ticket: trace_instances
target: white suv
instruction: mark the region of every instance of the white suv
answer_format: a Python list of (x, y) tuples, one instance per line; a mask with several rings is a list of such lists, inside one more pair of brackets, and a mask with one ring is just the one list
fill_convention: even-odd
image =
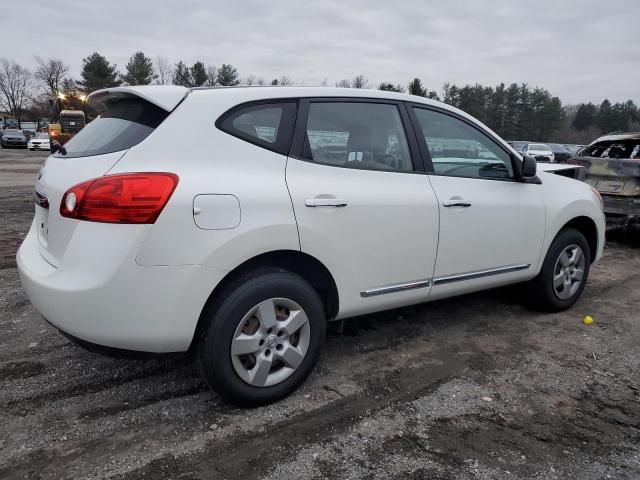
[[(34, 187), (35, 219), (16, 257), (22, 281), (30, 300), (49, 322), (84, 345), (153, 352), (195, 351), (206, 381), (226, 398), (243, 405), (257, 405), (280, 399), (299, 386), (315, 365), (329, 321), (529, 280), (526, 292), (540, 309), (558, 310), (570, 307), (582, 293), (591, 264), (602, 256), (605, 226), (600, 200), (587, 184), (548, 171), (537, 173), (534, 159), (522, 158), (494, 133), (462, 111), (420, 97), (369, 90), (287, 87), (192, 89), (175, 86), (113, 88), (92, 93), (87, 102), (102, 114), (47, 160)], [(539, 166), (558, 172), (565, 165)]]

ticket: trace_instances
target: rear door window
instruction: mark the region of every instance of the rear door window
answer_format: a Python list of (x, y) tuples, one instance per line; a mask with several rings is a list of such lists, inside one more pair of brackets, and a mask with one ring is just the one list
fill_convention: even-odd
[(147, 101), (135, 96), (126, 97), (117, 97), (104, 102), (105, 110), (94, 120), (85, 127), (65, 144), (66, 154), (56, 153), (57, 157), (72, 158), (99, 155), (128, 149), (140, 143), (158, 127), (170, 113)]
[(319, 163), (335, 166), (373, 170), (409, 172), (414, 169), (400, 113), (397, 105), (384, 103), (315, 101), (310, 103), (302, 156), (307, 159)]
[(287, 155), (289, 149), (297, 107), (297, 103), (293, 101), (266, 103), (243, 105), (239, 106), (224, 114), (217, 122), (218, 128), (230, 134), (248, 142)]

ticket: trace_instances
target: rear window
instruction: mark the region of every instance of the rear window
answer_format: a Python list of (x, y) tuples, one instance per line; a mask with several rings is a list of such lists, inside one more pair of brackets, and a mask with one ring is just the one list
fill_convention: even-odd
[(529, 150), (547, 151), (551, 150), (550, 149), (547, 145), (539, 144), (529, 144)]
[(72, 158), (99, 155), (128, 149), (143, 141), (170, 114), (164, 110), (138, 97), (121, 97), (105, 101), (103, 105), (107, 108), (96, 118), (65, 144), (66, 154), (56, 153), (58, 157)]
[(548, 144), (548, 145), (552, 150), (557, 151), (564, 152), (568, 150), (562, 145), (558, 144), (557, 144)]

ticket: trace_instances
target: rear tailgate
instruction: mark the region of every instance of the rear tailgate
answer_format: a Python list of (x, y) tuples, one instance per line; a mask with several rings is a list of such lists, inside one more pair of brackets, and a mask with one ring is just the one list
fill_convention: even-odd
[(584, 165), (587, 169), (587, 182), (600, 192), (603, 198), (604, 210), (609, 217), (631, 218), (640, 216), (640, 161), (628, 159), (615, 159), (584, 157), (579, 157), (569, 162)]
[(34, 193), (35, 211), (34, 226), (37, 230), (41, 256), (53, 266), (59, 266), (76, 229), (80, 221), (63, 217), (60, 213), (60, 203), (65, 192), (75, 185), (105, 175), (127, 152), (145, 139), (170, 113), (189, 91), (183, 87), (122, 87), (96, 92), (89, 97), (89, 104), (100, 112), (100, 116), (84, 128), (65, 145), (66, 152), (49, 156), (39, 174)]
[(628, 159), (616, 159), (583, 157), (579, 157), (572, 161), (587, 167), (587, 177), (586, 181), (599, 191), (602, 194), (608, 195), (629, 196), (640, 196), (640, 161)]
[(41, 254), (52, 266), (58, 266), (59, 262), (74, 231), (76, 222), (69, 219), (62, 218), (59, 213), (60, 202), (65, 191), (74, 185), (90, 179), (104, 175), (126, 152), (121, 151), (107, 154), (89, 157), (69, 158), (50, 156), (45, 163), (40, 172), (34, 188), (35, 218)]

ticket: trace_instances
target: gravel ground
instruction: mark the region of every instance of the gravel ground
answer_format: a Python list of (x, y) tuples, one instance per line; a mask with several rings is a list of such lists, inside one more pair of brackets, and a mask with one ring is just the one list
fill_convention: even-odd
[[(602, 263), (594, 268), (582, 299), (570, 311), (546, 316), (524, 309), (518, 297), (526, 294), (525, 287), (503, 289), (357, 318), (346, 323), (343, 334), (331, 333), (318, 367), (300, 391), (278, 404), (251, 410), (237, 409), (225, 404), (202, 383), (189, 356), (162, 356), (137, 360), (111, 359), (87, 352), (64, 338), (38, 315), (21, 291), (13, 257), (33, 217), (30, 185), (45, 154), (1, 151), (0, 156), (0, 430), (0, 478), (173, 478), (428, 479), (591, 479), (640, 477), (640, 313), (640, 249), (620, 239), (608, 243)], [(585, 313), (596, 319), (591, 327), (581, 324)]]

